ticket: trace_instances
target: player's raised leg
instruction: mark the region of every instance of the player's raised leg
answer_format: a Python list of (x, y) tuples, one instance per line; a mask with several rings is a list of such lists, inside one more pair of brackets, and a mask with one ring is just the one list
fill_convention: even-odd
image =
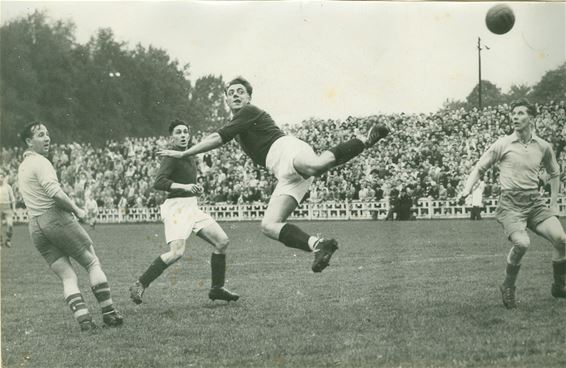
[(270, 201), (261, 224), (262, 230), (265, 235), (273, 239), (281, 242), (288, 247), (298, 249), (309, 252), (314, 252), (315, 256), (312, 266), (313, 272), (320, 272), (328, 266), (331, 257), (338, 248), (336, 240), (332, 239), (327, 240), (316, 236), (309, 235), (297, 226), (286, 222), (288, 218), (296, 208), (298, 204), (295, 198), (289, 195), (282, 194), (273, 196)]
[(389, 133), (389, 129), (382, 123), (377, 123), (370, 128), (366, 137), (360, 138), (353, 138), (345, 142), (340, 143), (319, 155), (312, 153), (305, 152), (295, 157), (294, 162), (295, 169), (302, 175), (306, 177), (315, 176), (319, 176), (332, 168), (343, 164), (347, 162), (362, 153), (363, 150), (376, 144), (381, 139), (386, 137)]
[(540, 223), (536, 228), (536, 232), (551, 242), (554, 247), (554, 253), (552, 261), (553, 269), (553, 275), (554, 281), (551, 287), (551, 295), (557, 298), (566, 298), (566, 235), (560, 222), (557, 218), (553, 216)]
[(208, 295), (211, 300), (237, 301), (239, 299), (239, 295), (225, 288), (226, 262), (226, 251), (229, 244), (229, 238), (217, 222), (212, 222), (197, 233), (198, 236), (209, 243), (214, 246), (215, 249), (211, 255), (211, 288)]
[(78, 323), (82, 331), (92, 330), (97, 326), (92, 322), (92, 317), (82, 295), (78, 286), (78, 279), (76, 273), (75, 273), (68, 257), (64, 256), (57, 259), (50, 266), (51, 270), (58, 276), (62, 283), (64, 297), (75, 319)]

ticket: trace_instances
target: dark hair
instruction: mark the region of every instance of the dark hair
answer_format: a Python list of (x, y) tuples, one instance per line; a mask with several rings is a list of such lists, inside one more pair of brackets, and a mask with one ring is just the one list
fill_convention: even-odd
[(527, 110), (528, 114), (534, 117), (537, 113), (536, 107), (527, 100), (525, 99), (521, 99), (514, 101), (510, 104), (511, 108), (511, 111), (515, 109), (517, 107), (523, 106), (527, 108)]
[(25, 125), (19, 135), (23, 143), (27, 145), (26, 139), (29, 138), (33, 138), (34, 132), (33, 133), (34, 128), (41, 125), (46, 125), (42, 122), (38, 121), (34, 121)]
[(239, 76), (230, 81), (227, 85), (225, 89), (225, 93), (227, 92), (228, 88), (232, 85), (240, 84), (244, 86), (248, 94), (251, 96), (253, 91), (253, 87), (251, 85), (246, 79), (240, 76)]
[(175, 119), (170, 123), (168, 129), (170, 135), (176, 127), (180, 125), (183, 125), (190, 129), (189, 125), (184, 121), (179, 119)]

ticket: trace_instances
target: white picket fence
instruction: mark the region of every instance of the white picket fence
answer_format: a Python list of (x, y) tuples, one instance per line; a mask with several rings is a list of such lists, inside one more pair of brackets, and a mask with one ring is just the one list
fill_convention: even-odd
[[(389, 205), (386, 200), (372, 202), (362, 202), (358, 201), (342, 202), (304, 203), (293, 212), (291, 220), (384, 220), (389, 210)], [(214, 205), (202, 205), (201, 209), (208, 213), (218, 221), (259, 221), (263, 216), (268, 204), (244, 204), (236, 205), (219, 203)], [(470, 208), (458, 205), (454, 200), (445, 201), (422, 199), (412, 207), (412, 211), (417, 219), (437, 219), (466, 218), (470, 216)], [(160, 222), (159, 208), (131, 208), (125, 211), (117, 209), (99, 209), (98, 223), (127, 223)], [(488, 218), (494, 216), (497, 204), (497, 198), (485, 200), (485, 206), (481, 216)], [(17, 209), (13, 220), (17, 223), (27, 223), (28, 218), (26, 209)], [(559, 197), (558, 202), (561, 215), (566, 212), (566, 197)]]

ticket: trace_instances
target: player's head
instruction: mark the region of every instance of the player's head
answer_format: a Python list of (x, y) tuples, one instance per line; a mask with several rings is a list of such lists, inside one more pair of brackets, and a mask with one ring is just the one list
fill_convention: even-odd
[(185, 148), (188, 146), (190, 138), (190, 129), (188, 124), (184, 121), (179, 119), (174, 119), (169, 125), (169, 132), (171, 139), (172, 144), (176, 147), (181, 148)]
[(533, 122), (536, 115), (536, 110), (535, 106), (530, 103), (525, 99), (521, 99), (511, 103), (511, 111), (510, 115), (513, 126), (515, 130), (523, 130)]
[(34, 121), (26, 124), (20, 134), (22, 140), (28, 149), (45, 156), (49, 153), (50, 141), (49, 133), (46, 127), (43, 123), (38, 121)]
[(253, 88), (249, 82), (245, 78), (241, 77), (237, 77), (229, 82), (225, 90), (225, 94), (227, 103), (230, 109), (234, 112), (239, 110), (246, 105), (250, 103), (253, 91)]

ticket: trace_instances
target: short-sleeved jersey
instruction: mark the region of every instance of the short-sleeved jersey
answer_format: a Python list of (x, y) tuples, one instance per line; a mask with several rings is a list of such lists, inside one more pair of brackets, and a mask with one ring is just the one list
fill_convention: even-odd
[(551, 145), (547, 142), (533, 133), (532, 138), (527, 144), (522, 143), (517, 133), (515, 132), (507, 136), (499, 138), (482, 156), (478, 162), (477, 167), (481, 174), (494, 164), (499, 163), (501, 190), (536, 190), (538, 187), (540, 166), (542, 164), (551, 178), (557, 177), (561, 172)]
[(234, 138), (236, 138), (245, 153), (257, 164), (265, 167), (267, 155), (272, 144), (279, 138), (286, 135), (275, 123), (271, 116), (264, 111), (253, 105), (249, 104), (244, 107), (235, 113), (230, 123), (229, 123), (218, 131), (223, 143), (227, 142)]
[(33, 151), (25, 151), (24, 158), (18, 169), (18, 185), (29, 214), (32, 217), (40, 216), (56, 205), (55, 201), (53, 198), (61, 189), (55, 169), (49, 160), (45, 157)]
[(194, 156), (189, 156), (180, 159), (169, 157), (163, 157), (154, 183), (154, 189), (168, 192), (167, 198), (188, 197), (192, 197), (196, 195), (183, 190), (172, 190), (170, 186), (174, 183), (187, 184), (195, 184), (197, 176), (197, 168)]

